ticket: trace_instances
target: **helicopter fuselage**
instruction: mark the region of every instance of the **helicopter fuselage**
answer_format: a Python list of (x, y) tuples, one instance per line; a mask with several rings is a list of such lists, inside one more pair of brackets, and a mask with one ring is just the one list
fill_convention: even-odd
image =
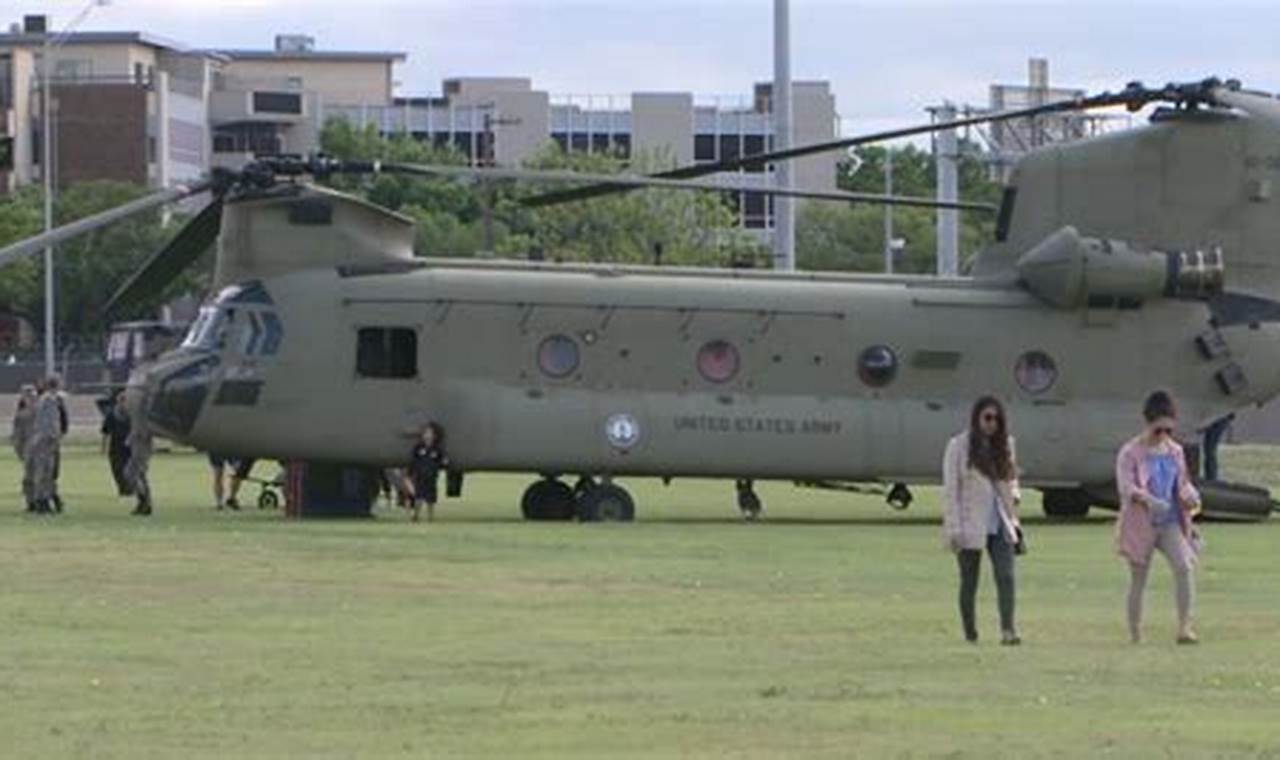
[[(414, 438), (429, 419), (444, 426), (453, 463), (462, 470), (920, 483), (937, 481), (945, 440), (964, 427), (978, 388), (1002, 399), (1008, 407), (1025, 483), (1043, 487), (1071, 487), (1109, 482), (1116, 449), (1139, 424), (1142, 397), (1158, 386), (1180, 397), (1185, 432), (1280, 392), (1280, 323), (1244, 324), (1215, 331), (1230, 350), (1210, 359), (1196, 343), (1212, 327), (1203, 302), (1161, 299), (1111, 308), (1056, 309), (1015, 284), (956, 279), (677, 272), (640, 268), (427, 262), (403, 271), (307, 270), (230, 288), (211, 306), (183, 345), (151, 368), (152, 422), (164, 433), (199, 447), (234, 455), (391, 466), (405, 463)], [(1224, 388), (1222, 373), (1229, 363), (1248, 382)]]

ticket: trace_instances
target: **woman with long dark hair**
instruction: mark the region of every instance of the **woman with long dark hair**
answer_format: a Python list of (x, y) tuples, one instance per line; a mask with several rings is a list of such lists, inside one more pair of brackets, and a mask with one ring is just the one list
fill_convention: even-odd
[(1016, 645), (1022, 643), (1015, 624), (1015, 588), (1014, 557), (1019, 538), (1018, 506), (1021, 500), (1013, 437), (1009, 433), (1004, 407), (996, 397), (984, 396), (972, 406), (968, 430), (953, 437), (947, 445), (943, 465), (943, 484), (944, 536), (947, 547), (956, 554), (960, 577), (959, 606), (965, 639), (973, 643), (979, 639), (975, 618), (975, 601), (983, 548), (989, 553), (996, 582), (1002, 645)]
[(1197, 558), (1192, 539), (1194, 534), (1191, 518), (1200, 505), (1200, 496), (1192, 484), (1183, 450), (1174, 438), (1177, 422), (1176, 402), (1168, 392), (1159, 390), (1150, 394), (1144, 403), (1143, 414), (1146, 424), (1144, 431), (1126, 443), (1117, 456), (1116, 479), (1121, 501), (1121, 510), (1116, 529), (1117, 552), (1129, 562), (1131, 578), (1127, 602), (1127, 617), (1131, 640), (1140, 643), (1143, 600), (1150, 561), (1156, 549), (1165, 555), (1173, 574), (1178, 621), (1177, 641), (1181, 644), (1195, 644), (1198, 639), (1192, 627), (1193, 571)]

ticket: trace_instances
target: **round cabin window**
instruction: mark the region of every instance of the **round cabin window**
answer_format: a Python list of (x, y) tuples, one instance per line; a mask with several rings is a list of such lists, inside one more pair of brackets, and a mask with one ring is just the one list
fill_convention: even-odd
[(577, 343), (572, 339), (563, 335), (554, 335), (543, 340), (538, 349), (538, 365), (543, 374), (553, 378), (564, 378), (576, 371), (579, 365), (579, 349)]
[(738, 373), (740, 362), (738, 351), (731, 343), (723, 340), (713, 340), (703, 345), (699, 350), (697, 356), (697, 368), (702, 377), (711, 383), (723, 383), (732, 379)]
[(874, 388), (881, 388), (890, 384), (895, 378), (898, 366), (898, 361), (895, 353), (890, 347), (883, 345), (875, 345), (864, 350), (858, 358), (858, 370), (859, 376), (863, 383)]
[(1023, 354), (1018, 360), (1015, 367), (1015, 377), (1018, 384), (1024, 391), (1033, 394), (1041, 394), (1052, 388), (1056, 381), (1058, 373), (1054, 359), (1043, 351), (1030, 351)]

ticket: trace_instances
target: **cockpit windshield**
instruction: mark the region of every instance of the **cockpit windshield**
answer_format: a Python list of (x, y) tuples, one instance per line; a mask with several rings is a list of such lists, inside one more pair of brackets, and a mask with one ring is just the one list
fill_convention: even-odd
[(182, 348), (194, 348), (208, 350), (218, 350), (225, 347), (227, 335), (235, 310), (220, 306), (206, 306), (201, 309), (196, 319), (192, 324), (182, 344)]

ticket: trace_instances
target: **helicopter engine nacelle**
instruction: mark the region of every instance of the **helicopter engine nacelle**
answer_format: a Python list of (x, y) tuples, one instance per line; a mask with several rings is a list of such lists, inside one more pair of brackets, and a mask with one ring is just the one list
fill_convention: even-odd
[(1021, 257), (1017, 264), (1017, 272), (1028, 289), (1051, 304), (1064, 308), (1075, 308), (1091, 304), (1109, 304), (1163, 297), (1190, 299), (1206, 299), (1223, 291), (1224, 270), (1220, 251), (1165, 252), (1139, 249), (1123, 241), (1082, 237), (1074, 227), (1066, 226), (1054, 232)]

